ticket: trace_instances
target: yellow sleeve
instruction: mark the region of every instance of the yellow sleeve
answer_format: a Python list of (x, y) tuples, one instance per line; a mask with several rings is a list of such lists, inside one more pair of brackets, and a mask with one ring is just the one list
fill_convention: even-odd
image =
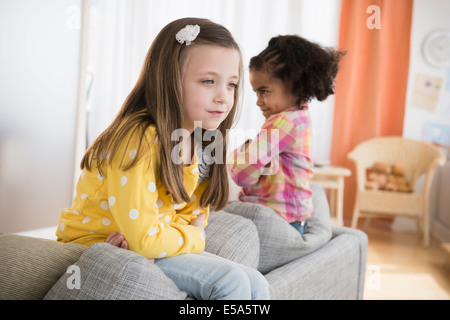
[[(161, 198), (167, 199), (167, 195), (160, 194), (161, 186), (158, 186), (156, 176), (158, 171), (157, 156), (154, 151), (153, 155), (144, 155), (135, 166), (128, 170), (124, 171), (119, 168), (118, 164), (113, 161), (112, 166), (108, 166), (106, 177), (110, 207), (111, 213), (120, 231), (128, 242), (129, 249), (149, 258), (163, 258), (185, 253), (201, 253), (204, 249), (205, 241), (201, 231), (198, 227), (177, 223), (171, 219), (165, 219), (160, 216), (159, 208), (163, 205)], [(131, 148), (125, 151), (125, 155), (131, 158), (136, 155), (136, 151)]]
[(209, 214), (209, 207), (204, 208), (200, 204), (200, 199), (205, 189), (209, 182), (209, 179), (199, 184), (195, 190), (191, 198), (191, 202), (180, 208), (176, 213), (174, 220), (176, 222), (183, 225), (189, 224), (201, 214), (203, 213), (205, 214), (205, 218), (203, 222), (203, 226), (206, 227)]

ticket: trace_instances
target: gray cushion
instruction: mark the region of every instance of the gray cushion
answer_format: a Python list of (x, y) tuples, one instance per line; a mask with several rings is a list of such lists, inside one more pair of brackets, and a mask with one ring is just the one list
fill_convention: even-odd
[(251, 220), (236, 215), (221, 211), (211, 213), (208, 219), (208, 225), (205, 229), (206, 237), (206, 242), (205, 251), (209, 252), (227, 259), (257, 269), (259, 261), (259, 241), (258, 232), (254, 224)]
[(265, 275), (270, 284), (271, 294), (271, 299), (294, 300), (324, 300), (362, 299), (364, 290), (364, 279), (366, 263), (367, 237), (362, 231), (343, 227), (333, 227), (333, 238), (318, 250), (272, 271)]
[(87, 247), (79, 244), (70, 243), (64, 244), (52, 240), (9, 234), (0, 234), (0, 300), (10, 299), (17, 300), (41, 300), (58, 279), (66, 272), (67, 268), (78, 260), (82, 254), (86, 251)]
[(235, 201), (229, 203), (225, 211), (231, 213), (242, 216), (253, 221), (257, 229), (260, 241), (260, 257), (258, 269), (261, 273), (265, 274), (270, 271), (307, 254), (319, 248), (329, 241), (332, 235), (331, 228), (328, 203), (324, 192), (322, 188), (315, 184), (311, 184), (311, 188), (313, 192), (313, 198), (314, 212), (308, 222), (308, 227), (306, 232), (303, 236), (287, 222), (271, 209), (262, 205)]
[(69, 288), (68, 283), (73, 284), (73, 278), (76, 272), (64, 274), (50, 290), (44, 299), (49, 300), (121, 300), (128, 299), (132, 300), (185, 299), (187, 294), (179, 290), (175, 283), (164, 274), (160, 268), (139, 254), (113, 246), (107, 243), (98, 243), (89, 247), (75, 265), (79, 267), (80, 283), (80, 288)]
[[(83, 300), (146, 299), (186, 299), (187, 294), (179, 290), (175, 283), (164, 274), (162, 270), (142, 256), (128, 250), (124, 250), (105, 243), (99, 243), (93, 245), (83, 254), (75, 265), (79, 267), (81, 279), (80, 288), (71, 288), (66, 284), (71, 282), (75, 273), (65, 273), (51, 289), (45, 297), (46, 300)], [(259, 240), (256, 228), (250, 220), (224, 212), (215, 212), (210, 215), (208, 225), (205, 230), (207, 241), (205, 250), (236, 262), (256, 268), (259, 260)]]

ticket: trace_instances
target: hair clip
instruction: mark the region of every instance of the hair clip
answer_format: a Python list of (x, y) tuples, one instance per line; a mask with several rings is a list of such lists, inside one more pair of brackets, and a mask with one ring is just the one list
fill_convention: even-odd
[(188, 47), (194, 39), (195, 40), (198, 35), (200, 31), (200, 27), (197, 25), (186, 25), (186, 27), (180, 30), (176, 35), (176, 39), (179, 43), (183, 44), (185, 42)]

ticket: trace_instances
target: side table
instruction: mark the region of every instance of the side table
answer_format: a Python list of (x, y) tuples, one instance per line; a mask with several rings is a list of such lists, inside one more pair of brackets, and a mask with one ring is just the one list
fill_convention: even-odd
[(311, 181), (321, 186), (322, 188), (330, 190), (329, 199), (330, 208), (330, 212), (334, 214), (336, 220), (335, 224), (339, 226), (343, 226), (343, 206), (344, 184), (344, 177), (351, 176), (351, 170), (342, 167), (328, 166), (321, 166), (313, 168), (315, 172)]

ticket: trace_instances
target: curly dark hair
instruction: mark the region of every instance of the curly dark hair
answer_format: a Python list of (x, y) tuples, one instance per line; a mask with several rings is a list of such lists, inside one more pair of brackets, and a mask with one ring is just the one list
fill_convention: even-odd
[(332, 48), (322, 47), (315, 43), (309, 41), (296, 35), (285, 35), (271, 38), (266, 49), (250, 60), (250, 70), (266, 71), (270, 73), (273, 77), (281, 79), (285, 84), (292, 86), (292, 92), (298, 97), (297, 104), (299, 105), (304, 102), (308, 102), (315, 98), (320, 101), (325, 100), (329, 95), (334, 94), (335, 77), (338, 71), (338, 65), (342, 57), (345, 53)]

